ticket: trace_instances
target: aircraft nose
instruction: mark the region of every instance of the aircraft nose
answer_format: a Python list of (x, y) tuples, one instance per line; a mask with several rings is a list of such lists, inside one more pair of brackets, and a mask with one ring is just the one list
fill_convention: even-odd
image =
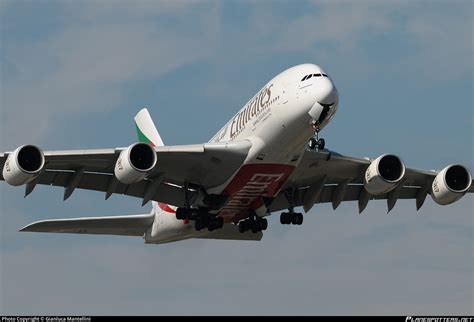
[(338, 102), (338, 93), (336, 88), (331, 80), (327, 78), (322, 78), (320, 84), (317, 85), (317, 87), (316, 98), (317, 102), (325, 105), (332, 105)]
[(315, 101), (308, 113), (312, 118), (315, 122), (315, 125), (319, 128), (323, 128), (335, 114), (338, 106), (338, 93), (336, 88), (332, 81), (327, 77), (320, 79), (320, 81), (314, 85), (316, 85), (315, 90)]

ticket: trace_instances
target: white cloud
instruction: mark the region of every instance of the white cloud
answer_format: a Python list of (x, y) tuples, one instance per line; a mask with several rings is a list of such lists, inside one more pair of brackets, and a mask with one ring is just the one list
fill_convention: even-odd
[[(252, 58), (287, 52), (310, 54), (326, 62), (345, 66), (346, 74), (356, 73), (360, 76), (377, 73), (382, 69), (389, 70), (392, 75), (428, 73), (433, 82), (445, 82), (471, 73), (472, 49), (472, 11), (460, 12), (461, 18), (453, 14), (444, 16), (435, 10), (420, 10), (420, 4), (392, 2), (386, 3), (318, 2), (309, 11), (290, 18), (274, 15), (265, 3), (257, 4), (248, 13), (244, 24), (229, 23), (222, 16), (223, 4), (210, 2), (168, 1), (164, 2), (140, 1), (132, 6), (126, 1), (112, 3), (92, 1), (79, 4), (64, 5), (65, 27), (33, 42), (10, 41), (3, 50), (2, 103), (2, 138), (9, 137), (0, 143), (11, 148), (34, 137), (37, 143), (51, 133), (56, 123), (99, 110), (112, 111), (124, 98), (123, 93), (129, 81), (157, 79), (178, 67), (201, 60), (213, 61), (213, 66), (227, 65), (235, 62), (245, 64)], [(402, 56), (396, 66), (387, 65), (387, 60), (372, 56), (371, 47), (366, 44), (369, 39), (380, 39), (382, 45), (387, 44), (411, 54)], [(414, 47), (402, 48), (408, 44), (397, 44), (390, 41), (390, 37), (412, 43)], [(234, 86), (220, 81), (216, 88)], [(219, 75), (220, 67), (216, 67), (213, 73)]]
[[(27, 43), (15, 42), (4, 49), (5, 61), (10, 71), (8, 78), (2, 74), (2, 111), (4, 115), (2, 119), (2, 146), (15, 145), (35, 137), (35, 143), (44, 138), (53, 128), (55, 123), (74, 118), (78, 114), (88, 114), (98, 110), (113, 110), (123, 98), (123, 90), (129, 82), (157, 78), (178, 67), (198, 60), (209, 54), (209, 47), (201, 45), (207, 42), (213, 31), (208, 32), (208, 22), (198, 19), (192, 28), (177, 28), (173, 31), (152, 22), (141, 22), (138, 16), (129, 22), (117, 24), (109, 19), (101, 19), (101, 15), (110, 15), (109, 10), (93, 12), (94, 23), (83, 23), (91, 16), (86, 14), (93, 10), (89, 7), (79, 19), (83, 24), (74, 22), (55, 32), (45, 39)], [(157, 6), (165, 13), (169, 13), (171, 9), (178, 9), (177, 23), (179, 26), (179, 15), (186, 9), (191, 11), (190, 5), (184, 3), (178, 4), (170, 3), (169, 6)], [(152, 3), (142, 2), (133, 12), (137, 14), (142, 10), (146, 10)], [(119, 9), (115, 8), (114, 12), (125, 14)], [(112, 16), (117, 20), (122, 16)]]

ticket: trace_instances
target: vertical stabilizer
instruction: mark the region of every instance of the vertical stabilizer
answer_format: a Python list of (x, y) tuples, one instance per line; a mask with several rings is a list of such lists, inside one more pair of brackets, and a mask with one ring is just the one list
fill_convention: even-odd
[[(155, 147), (159, 146), (163, 146), (164, 144), (154, 123), (147, 109), (148, 108), (143, 108), (138, 112), (134, 118), (137, 132), (138, 138), (140, 142), (147, 143)], [(152, 212), (155, 213), (160, 212), (157, 202), (152, 202), (153, 209)]]
[(136, 128), (138, 136), (140, 142), (147, 143), (155, 147), (158, 146), (163, 146), (164, 144), (148, 111), (147, 108), (143, 108), (136, 114), (135, 119)]

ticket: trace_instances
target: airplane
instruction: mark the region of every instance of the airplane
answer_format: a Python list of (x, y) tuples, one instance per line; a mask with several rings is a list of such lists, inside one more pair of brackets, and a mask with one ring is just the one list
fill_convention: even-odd
[(147, 109), (141, 109), (134, 118), (139, 141), (127, 147), (106, 149), (58, 151), (44, 152), (34, 145), (23, 145), (13, 151), (0, 154), (1, 179), (13, 186), (25, 185), (25, 197), (29, 195), (38, 184), (64, 187), (64, 200), (68, 199), (77, 188), (104, 192), (107, 200), (113, 193), (142, 198), (142, 206), (152, 201), (152, 211), (148, 214), (120, 216), (90, 217), (37, 221), (19, 230), (25, 232), (41, 232), (141, 236), (146, 244), (160, 244), (193, 238), (236, 240), (261, 240), (268, 225), (266, 217), (281, 210), (280, 223), (284, 225), (302, 225), (304, 216), (295, 210), (301, 206), (306, 214), (315, 204), (330, 203), (335, 210), (343, 201), (358, 201), (359, 214), (363, 212), (370, 200), (386, 200), (389, 213), (399, 199), (415, 199), (417, 211), (422, 207), (428, 193), (437, 204), (448, 205), (474, 191), (474, 183), (468, 169), (464, 165), (451, 164), (439, 171), (426, 171), (407, 168), (399, 155), (384, 154), (374, 159), (345, 156), (326, 148), (324, 139), (318, 135), (335, 116), (339, 103), (339, 95), (332, 79), (320, 66), (313, 64), (301, 64), (285, 70), (266, 83), (208, 143), (188, 145), (165, 146)]

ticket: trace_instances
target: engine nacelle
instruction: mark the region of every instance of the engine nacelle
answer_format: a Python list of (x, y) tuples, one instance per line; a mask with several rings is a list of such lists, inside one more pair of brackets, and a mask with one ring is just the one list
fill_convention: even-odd
[(2, 174), (6, 182), (11, 185), (16, 186), (22, 185), (32, 181), (39, 175), (44, 166), (45, 162), (44, 154), (38, 147), (31, 145), (25, 145), (19, 147), (7, 156), (3, 169)]
[(387, 154), (379, 157), (373, 161), (371, 163), (367, 169), (365, 175), (364, 185), (366, 190), (373, 195), (379, 195), (387, 193), (395, 188), (397, 185), (403, 178), (405, 174), (405, 166), (402, 160), (398, 156)]
[(458, 200), (469, 190), (472, 180), (471, 174), (464, 166), (458, 165), (449, 165), (439, 172), (433, 181), (431, 193), (433, 200), (440, 205), (448, 205)]
[(145, 143), (135, 143), (130, 146), (121, 152), (115, 166), (114, 172), (117, 179), (124, 184), (132, 184), (144, 179), (156, 165), (157, 161), (156, 151), (149, 145)]

